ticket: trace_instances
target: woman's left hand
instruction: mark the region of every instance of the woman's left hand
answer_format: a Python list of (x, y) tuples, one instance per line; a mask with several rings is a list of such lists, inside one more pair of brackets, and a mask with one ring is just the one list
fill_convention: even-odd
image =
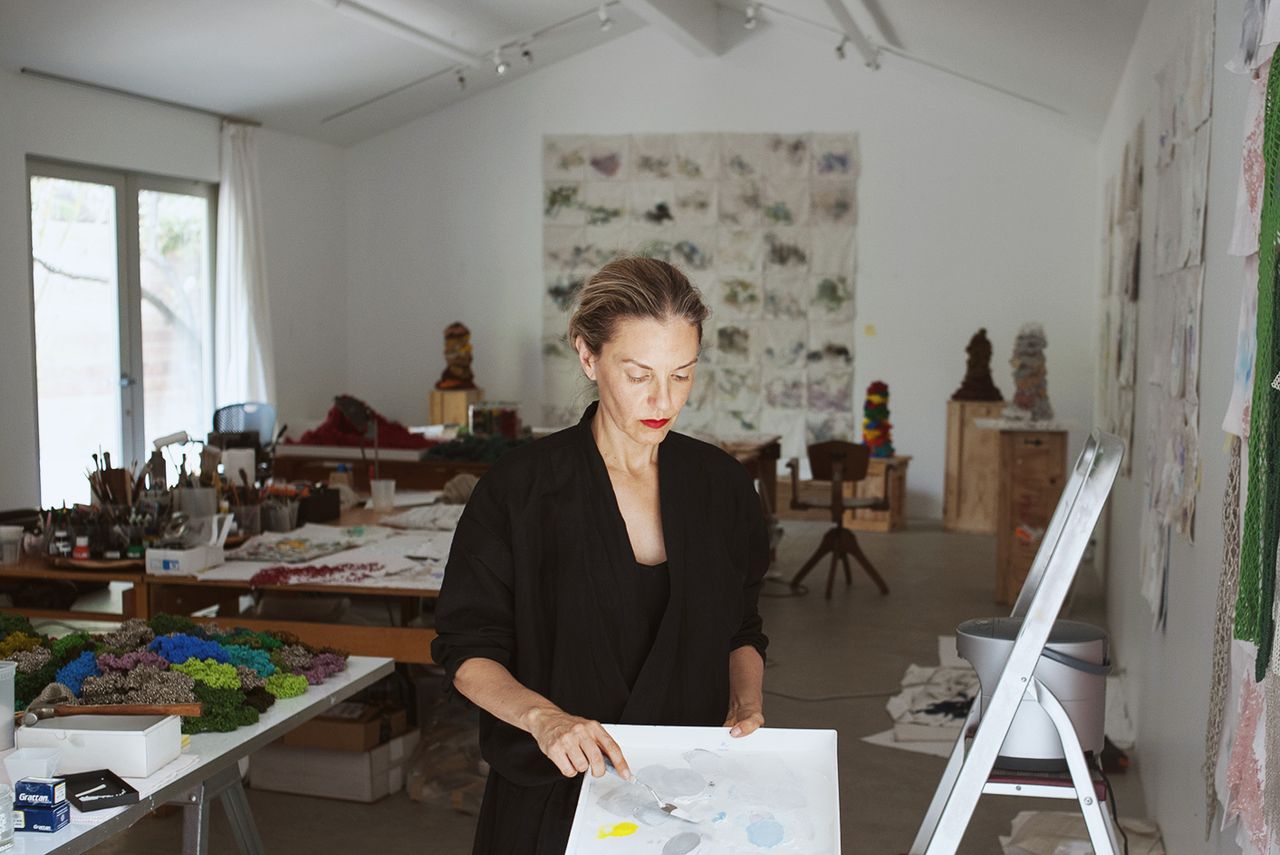
[(731, 704), (729, 711), (723, 726), (731, 728), (730, 733), (731, 737), (737, 738), (745, 736), (753, 732), (764, 724), (764, 718), (762, 710), (757, 707), (742, 706), (737, 704)]

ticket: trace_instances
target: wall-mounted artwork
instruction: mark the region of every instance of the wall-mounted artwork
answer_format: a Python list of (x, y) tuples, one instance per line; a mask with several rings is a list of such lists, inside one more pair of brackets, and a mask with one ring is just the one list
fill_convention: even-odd
[[(1107, 181), (1105, 199), (1106, 209), (1103, 240), (1102, 304), (1096, 401), (1096, 423), (1103, 430), (1119, 436), (1132, 448), (1137, 381), (1137, 347), (1144, 138), (1144, 125), (1140, 121), (1125, 147), (1119, 173)], [(1126, 454), (1120, 474), (1128, 477), (1132, 470), (1131, 454)]]
[(1168, 62), (1156, 78), (1158, 99), (1154, 119), (1157, 149), (1152, 274), (1152, 313), (1153, 357), (1147, 387), (1147, 457), (1141, 562), (1139, 566), (1140, 590), (1154, 613), (1156, 626), (1164, 626), (1169, 610), (1170, 542), (1174, 534), (1193, 542), (1197, 492), (1200, 484), (1198, 381), (1204, 275), (1203, 261), (1213, 65), (1214, 13), (1211, 5), (1196, 5), (1180, 37), (1173, 44)]
[(600, 778), (585, 776), (566, 852), (570, 855), (756, 855), (837, 855), (840, 851), (838, 786), (835, 730), (762, 729), (743, 739), (731, 739), (726, 728), (662, 727), (607, 725), (637, 778), (669, 803), (676, 805), (687, 820), (666, 815), (644, 787), (609, 773)]
[(704, 329), (704, 351), (696, 375), (696, 390), (680, 417), (679, 430), (722, 434), (783, 433), (783, 454), (798, 455), (823, 432), (853, 440), (853, 355), (854, 347), (856, 182), (861, 164), (855, 134), (673, 134), (613, 136), (547, 136), (544, 141), (544, 243), (543, 350), (547, 425), (574, 422), (586, 403), (586, 387), (564, 334), (576, 294), (588, 277), (610, 259), (631, 254), (654, 256), (679, 266), (702, 292), (714, 315)]

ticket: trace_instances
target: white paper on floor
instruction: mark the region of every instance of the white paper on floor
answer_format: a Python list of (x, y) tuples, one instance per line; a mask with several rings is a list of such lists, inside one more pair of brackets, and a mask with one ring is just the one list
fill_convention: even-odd
[(862, 737), (862, 741), (875, 745), (897, 749), (944, 758), (949, 757), (953, 749), (953, 742), (933, 741), (914, 741), (900, 742), (896, 739), (894, 730), (891, 728), (879, 733), (868, 736)]
[(967, 704), (981, 689), (976, 672), (956, 653), (955, 636), (938, 636), (939, 666), (909, 665), (901, 683), (902, 690), (887, 701), (886, 709), (893, 724), (891, 730), (864, 737), (865, 742), (944, 757), (948, 756), (963, 725)]
[[(1012, 822), (1010, 836), (999, 838), (1004, 855), (1092, 855), (1094, 850), (1090, 843), (1083, 816), (1077, 813), (1034, 811), (1024, 811), (1017, 814)], [(1165, 851), (1158, 826), (1149, 821), (1121, 817), (1120, 825), (1127, 836), (1129, 855), (1164, 855)]]

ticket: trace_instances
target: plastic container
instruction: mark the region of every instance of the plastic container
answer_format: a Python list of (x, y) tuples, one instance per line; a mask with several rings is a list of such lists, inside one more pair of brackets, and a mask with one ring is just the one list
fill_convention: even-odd
[(21, 526), (7, 526), (0, 526), (0, 565), (8, 566), (18, 564), (20, 559), (23, 530)]
[(19, 748), (4, 757), (3, 762), (10, 781), (16, 781), (26, 778), (46, 778), (55, 776), (61, 753), (58, 748)]
[(396, 483), (394, 479), (372, 479), (370, 483), (371, 497), (371, 507), (374, 512), (383, 513), (390, 513), (394, 508), (395, 487)]
[(262, 516), (260, 504), (243, 504), (241, 505), (232, 505), (230, 509), (236, 521), (238, 533), (246, 537), (250, 537), (260, 534), (262, 530)]
[(0, 851), (7, 851), (13, 848), (15, 825), (13, 807), (14, 793), (13, 787), (7, 784), (0, 783)]
[(9, 661), (0, 661), (0, 750), (6, 750), (14, 747), (14, 691), (16, 671), (16, 663)]
[[(1057, 698), (1067, 713), (1084, 750), (1100, 754), (1104, 743), (1105, 671), (1109, 666), (1107, 633), (1100, 628), (1073, 620), (1056, 620), (1045, 648), (1071, 658), (1064, 663), (1043, 653), (1033, 673)], [(1066, 769), (1065, 755), (1055, 727), (1043, 708), (1031, 697), (1023, 697), (997, 759), (997, 767), (1018, 770), (1051, 772)], [(957, 653), (976, 668), (982, 687), (981, 706), (986, 709), (1022, 625), (1022, 618), (1000, 617), (966, 621), (957, 627)], [(1080, 668), (1069, 664), (1072, 659), (1078, 661)]]

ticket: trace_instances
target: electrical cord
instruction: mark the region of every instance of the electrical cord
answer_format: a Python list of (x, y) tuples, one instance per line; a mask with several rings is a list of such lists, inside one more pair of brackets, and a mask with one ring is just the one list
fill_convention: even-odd
[(788, 579), (778, 574), (770, 574), (764, 576), (763, 581), (776, 584), (789, 586), (791, 590), (787, 593), (781, 593), (775, 594), (762, 592), (758, 595), (762, 598), (791, 598), (804, 596), (808, 594), (809, 590), (804, 584), (791, 586)]
[(872, 692), (841, 694), (818, 696), (802, 696), (766, 689), (762, 693), (790, 700), (805, 702), (820, 702), (842, 700), (887, 698), (898, 693), (898, 690), (887, 692)]

